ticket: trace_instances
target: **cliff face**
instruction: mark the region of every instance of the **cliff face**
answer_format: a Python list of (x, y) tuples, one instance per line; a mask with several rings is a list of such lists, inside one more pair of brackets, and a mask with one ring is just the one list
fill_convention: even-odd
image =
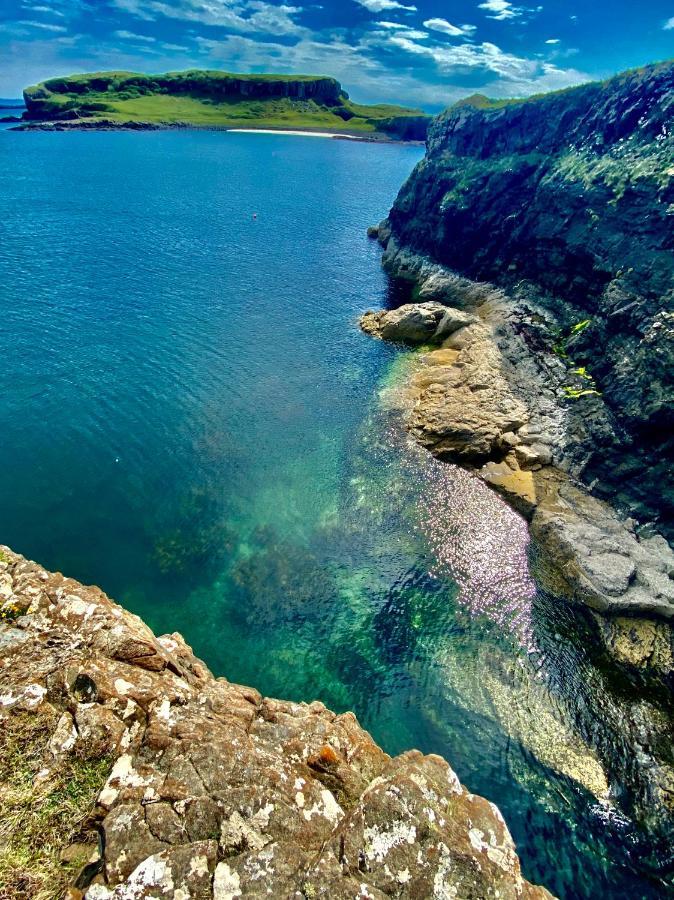
[[(587, 482), (598, 478), (597, 491), (614, 496), (644, 519), (655, 518), (670, 536), (674, 510), (673, 450), (674, 390), (674, 64), (668, 63), (621, 75), (603, 84), (593, 84), (523, 102), (491, 106), (463, 104), (444, 112), (430, 127), (426, 156), (401, 191), (389, 216), (395, 247), (424, 256), (472, 279), (489, 281), (553, 314), (547, 338), (534, 322), (520, 324), (533, 347), (557, 356), (595, 381), (591, 384), (571, 380), (569, 403), (602, 406), (603, 425), (586, 445), (582, 467)], [(405, 275), (404, 266), (391, 264), (392, 271)], [(578, 396), (583, 386), (596, 392)]]
[(320, 76), (238, 75), (218, 71), (192, 70), (160, 75), (147, 75), (124, 72), (108, 72), (53, 78), (24, 90), (24, 98), (27, 109), (24, 118), (32, 122), (52, 123), (51, 127), (85, 127), (96, 124), (102, 127), (173, 124), (216, 127), (264, 125), (373, 132), (404, 140), (425, 140), (430, 117), (418, 110), (386, 105), (368, 106), (352, 103), (340, 83), (333, 78)]
[(338, 104), (346, 96), (337, 80), (327, 77), (299, 76), (295, 78), (279, 76), (255, 76), (235, 75), (221, 72), (196, 70), (151, 76), (132, 73), (99, 73), (91, 75), (54, 78), (23, 90), (29, 118), (48, 118), (62, 111), (59, 99), (83, 96), (87, 94), (137, 92), (142, 94), (161, 93), (196, 96), (217, 101), (234, 97), (245, 97), (251, 99), (268, 99), (289, 98), (299, 100), (313, 99), (326, 104)]
[(412, 751), (392, 760), (359, 726), (353, 714), (334, 715), (320, 703), (300, 704), (264, 699), (254, 690), (214, 678), (178, 634), (158, 638), (138, 619), (111, 602), (101, 591), (53, 574), (2, 547), (0, 561), (0, 895), (10, 897), (43, 898), (66, 895), (72, 900), (139, 900), (156, 897), (231, 900), (238, 897), (373, 898), (468, 897), (537, 900), (552, 896), (523, 880), (513, 842), (496, 807), (466, 791), (444, 759)]

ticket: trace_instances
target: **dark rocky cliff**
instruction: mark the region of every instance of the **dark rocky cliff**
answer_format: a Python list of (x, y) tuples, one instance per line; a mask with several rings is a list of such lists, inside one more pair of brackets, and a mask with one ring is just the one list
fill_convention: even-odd
[[(554, 352), (593, 376), (612, 427), (602, 427), (583, 462), (584, 480), (642, 519), (655, 519), (671, 540), (674, 505), (673, 449), (674, 398), (674, 64), (668, 62), (621, 75), (604, 83), (593, 84), (521, 102), (495, 105), (464, 103), (446, 111), (431, 124), (426, 155), (402, 189), (389, 216), (395, 244), (474, 279), (488, 281), (536, 302), (554, 315), (559, 331)], [(597, 395), (570, 399), (581, 406), (598, 406)]]

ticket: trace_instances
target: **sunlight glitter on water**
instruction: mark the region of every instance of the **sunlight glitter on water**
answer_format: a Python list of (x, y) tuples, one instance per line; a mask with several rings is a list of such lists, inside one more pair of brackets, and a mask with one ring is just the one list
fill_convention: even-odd
[(532, 605), (536, 595), (536, 585), (529, 571), (528, 552), (530, 540), (526, 522), (476, 476), (454, 465), (436, 460), (427, 452), (412, 446), (406, 455), (406, 466), (412, 469), (421, 486), (417, 503), (420, 531), (432, 551), (434, 563), (428, 573), (437, 578), (449, 577), (459, 585), (458, 601), (473, 617), (484, 616), (509, 633), (519, 646), (529, 654), (537, 654), (539, 650), (533, 632)]

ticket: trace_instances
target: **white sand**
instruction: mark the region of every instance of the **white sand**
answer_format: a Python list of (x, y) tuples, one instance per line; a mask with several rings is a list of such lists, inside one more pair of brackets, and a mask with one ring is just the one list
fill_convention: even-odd
[(234, 133), (268, 134), (285, 135), (302, 136), (324, 138), (343, 138), (355, 140), (362, 140), (362, 138), (352, 135), (337, 133), (304, 131), (296, 130), (266, 129), (242, 128), (232, 128), (227, 131)]

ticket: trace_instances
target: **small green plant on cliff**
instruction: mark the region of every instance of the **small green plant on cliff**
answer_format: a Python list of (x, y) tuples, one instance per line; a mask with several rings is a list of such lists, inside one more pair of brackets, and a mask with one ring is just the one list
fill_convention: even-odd
[[(61, 900), (67, 887), (87, 860), (86, 847), (98, 839), (89, 821), (97, 796), (109, 773), (111, 764), (107, 758), (91, 761), (72, 755), (60, 763), (57, 770), (46, 770), (47, 746), (60, 716), (56, 710), (45, 712), (43, 707), (39, 712), (9, 714), (0, 726), (0, 897), (15, 900)], [(66, 848), (71, 848), (65, 862), (61, 855)]]
[(569, 375), (574, 377), (574, 383), (564, 385), (562, 389), (566, 398), (574, 400), (584, 396), (594, 395), (601, 396), (601, 392), (597, 388), (596, 381), (583, 365), (577, 368), (569, 356), (567, 344), (570, 339), (584, 332), (592, 323), (592, 319), (585, 319), (574, 324), (565, 335), (559, 328), (554, 334), (555, 340), (552, 348), (553, 352), (569, 365)]

